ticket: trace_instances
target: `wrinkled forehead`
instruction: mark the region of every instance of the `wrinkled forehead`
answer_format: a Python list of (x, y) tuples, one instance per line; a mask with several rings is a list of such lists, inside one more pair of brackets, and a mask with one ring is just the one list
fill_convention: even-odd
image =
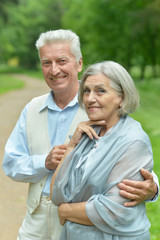
[(110, 79), (106, 76), (104, 74), (100, 73), (101, 74), (91, 75), (86, 77), (84, 84), (84, 86), (90, 86), (88, 85), (97, 86), (106, 86), (107, 84), (107, 87), (110, 83)]
[(59, 58), (71, 58), (75, 57), (72, 53), (70, 47), (71, 46), (67, 43), (66, 43), (60, 42), (62, 43), (50, 43), (45, 45), (40, 48), (39, 54), (41, 59), (44, 58), (42, 59), (54, 58), (52, 57)]

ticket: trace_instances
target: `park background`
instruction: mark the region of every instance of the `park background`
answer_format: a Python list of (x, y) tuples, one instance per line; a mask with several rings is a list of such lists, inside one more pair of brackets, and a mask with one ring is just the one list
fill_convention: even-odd
[[(132, 115), (136, 120), (140, 121), (144, 129), (148, 134), (152, 143), (154, 158), (154, 170), (160, 179), (160, 149), (159, 145), (160, 141), (160, 0), (68, 0), (0, 0), (0, 96), (11, 90), (25, 87), (24, 82), (15, 77), (15, 73), (23, 74), (36, 77), (43, 81), (37, 51), (35, 47), (35, 43), (41, 32), (62, 28), (70, 29), (76, 32), (80, 36), (84, 65), (84, 69), (87, 65), (97, 61), (108, 60), (113, 60), (118, 62), (126, 68), (132, 76), (139, 91), (141, 99), (140, 106), (136, 112)], [(151, 223), (151, 240), (160, 240), (160, 199), (154, 203), (147, 203), (147, 213)]]

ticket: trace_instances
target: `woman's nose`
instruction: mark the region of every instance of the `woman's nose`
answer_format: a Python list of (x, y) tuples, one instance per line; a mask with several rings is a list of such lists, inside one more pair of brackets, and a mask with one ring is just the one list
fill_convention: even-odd
[(88, 96), (88, 100), (89, 102), (93, 102), (96, 101), (95, 94), (93, 91), (91, 91)]

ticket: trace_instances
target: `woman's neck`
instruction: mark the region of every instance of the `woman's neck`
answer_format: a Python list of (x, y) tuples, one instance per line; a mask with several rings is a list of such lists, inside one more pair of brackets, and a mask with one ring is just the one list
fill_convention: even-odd
[(102, 128), (99, 135), (101, 137), (105, 135), (105, 133), (109, 131), (112, 127), (116, 125), (120, 118), (119, 116), (115, 121), (112, 122), (112, 124), (107, 124), (104, 126)]

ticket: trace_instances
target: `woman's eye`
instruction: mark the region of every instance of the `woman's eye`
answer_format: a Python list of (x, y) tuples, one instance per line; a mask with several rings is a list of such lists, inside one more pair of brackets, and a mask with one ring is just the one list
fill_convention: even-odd
[(98, 92), (100, 93), (104, 93), (107, 92), (103, 89), (98, 89)]
[(84, 89), (84, 94), (87, 93), (91, 92), (90, 91), (89, 89)]

